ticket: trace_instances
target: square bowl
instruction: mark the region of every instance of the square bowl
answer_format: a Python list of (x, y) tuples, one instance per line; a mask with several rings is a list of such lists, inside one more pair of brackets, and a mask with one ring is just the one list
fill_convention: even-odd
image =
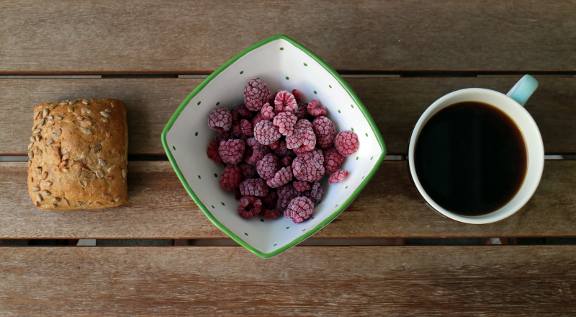
[[(385, 155), (385, 145), (379, 130), (366, 109), (347, 83), (334, 70), (318, 57), (293, 40), (284, 35), (277, 35), (252, 45), (219, 67), (188, 95), (168, 121), (161, 135), (163, 145), (172, 166), (186, 190), (204, 214), (212, 223), (235, 241), (258, 256), (264, 258), (272, 257), (303, 241), (330, 223), (354, 200), (376, 171)], [(207, 126), (208, 113), (217, 106), (234, 106), (243, 102), (243, 89), (247, 81), (257, 77), (262, 78), (273, 91), (298, 89), (304, 93), (308, 100), (317, 99), (328, 109), (329, 116), (336, 124), (339, 130), (354, 130), (360, 139), (359, 150), (345, 160), (344, 167), (351, 173), (343, 183), (324, 185), (325, 192), (323, 200), (316, 207), (312, 218), (298, 225), (286, 218), (271, 220), (256, 218), (246, 220), (240, 217), (236, 211), (237, 205), (234, 195), (221, 190), (218, 181), (222, 168), (206, 157), (206, 146), (215, 135)]]

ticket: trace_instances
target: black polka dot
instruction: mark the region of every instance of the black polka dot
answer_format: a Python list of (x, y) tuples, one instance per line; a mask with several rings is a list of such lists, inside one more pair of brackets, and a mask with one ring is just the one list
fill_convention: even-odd
[(198, 136), (199, 132), (196, 131), (195, 134), (195, 136)]
[(215, 173), (213, 174), (216, 179), (218, 176), (218, 175), (219, 174)]
[(222, 204), (220, 205), (225, 206), (225, 203), (223, 202), (220, 203)]
[(172, 146), (173, 150), (177, 150), (176, 149), (174, 145)]
[(240, 74), (243, 74), (244, 73), (243, 69), (241, 72), (240, 70)]
[(220, 105), (220, 104), (219, 100), (216, 104), (216, 106)]
[(198, 179), (201, 179), (201, 175), (197, 175)]
[(262, 218), (260, 218), (260, 222), (264, 222), (265, 220)]
[(248, 236), (248, 233), (244, 232), (244, 235), (247, 236)]
[(200, 105), (201, 103), (201, 101), (199, 101), (198, 100), (197, 105)]

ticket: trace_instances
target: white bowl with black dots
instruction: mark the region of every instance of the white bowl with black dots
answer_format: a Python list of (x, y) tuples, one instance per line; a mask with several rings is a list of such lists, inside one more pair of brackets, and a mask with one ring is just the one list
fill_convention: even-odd
[[(345, 81), (329, 66), (318, 57), (293, 40), (283, 35), (276, 35), (249, 47), (222, 65), (188, 95), (169, 120), (162, 133), (162, 143), (169, 159), (178, 177), (189, 194), (210, 221), (239, 244), (262, 258), (269, 258), (282, 252), (308, 238), (334, 220), (357, 196), (377, 169), (385, 155), (386, 149), (380, 133), (368, 112), (359, 99)], [(269, 86), (272, 91), (297, 89), (303, 92), (308, 100), (317, 99), (328, 109), (330, 118), (335, 122), (339, 131), (352, 130), (357, 133), (360, 143), (359, 150), (345, 161), (343, 168), (351, 172), (344, 182), (336, 184), (323, 184), (326, 191), (322, 202), (316, 207), (312, 218), (298, 225), (286, 218), (267, 220), (258, 217), (248, 220), (241, 218), (237, 212), (237, 202), (233, 195), (220, 189), (218, 179), (223, 168), (206, 157), (206, 147), (215, 134), (207, 126), (208, 113), (217, 106), (233, 107), (243, 102), (243, 89), (249, 79), (262, 78)]]

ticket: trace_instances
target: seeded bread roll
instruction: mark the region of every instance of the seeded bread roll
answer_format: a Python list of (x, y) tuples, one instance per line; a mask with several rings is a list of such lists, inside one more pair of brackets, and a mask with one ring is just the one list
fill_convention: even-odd
[(34, 121), (31, 142), (28, 149), (29, 158), (28, 165), (28, 186), (29, 194), (36, 207), (45, 210), (63, 210), (96, 209), (114, 207), (127, 203), (127, 135), (126, 110), (122, 102), (115, 100), (83, 100), (39, 104), (34, 107)]

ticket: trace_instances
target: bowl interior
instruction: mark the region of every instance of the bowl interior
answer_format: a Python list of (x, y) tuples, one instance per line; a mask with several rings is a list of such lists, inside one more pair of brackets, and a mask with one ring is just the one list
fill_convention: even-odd
[[(163, 142), (176, 171), (187, 190), (211, 221), (240, 244), (262, 257), (274, 255), (300, 242), (332, 221), (354, 198), (380, 163), (385, 151), (378, 129), (373, 124), (367, 112), (342, 80), (316, 57), (291, 40), (283, 37), (278, 37), (257, 44), (234, 58), (220, 68), (188, 96), (167, 126), (163, 138)], [(266, 220), (259, 218), (248, 220), (240, 218), (236, 211), (237, 203), (232, 194), (221, 191), (217, 180), (223, 168), (215, 164), (206, 157), (206, 148), (214, 133), (207, 128), (207, 116), (210, 110), (218, 106), (232, 107), (241, 104), (243, 87), (248, 80), (259, 76), (275, 91), (281, 89), (291, 90), (296, 88), (302, 91), (308, 99), (318, 99), (329, 109), (329, 117), (336, 122), (339, 130), (353, 130), (359, 135), (360, 143), (359, 151), (345, 161), (344, 168), (350, 171), (349, 177), (341, 184), (324, 185), (326, 192), (323, 200), (316, 208), (312, 219), (300, 224), (295, 224), (288, 219)]]

